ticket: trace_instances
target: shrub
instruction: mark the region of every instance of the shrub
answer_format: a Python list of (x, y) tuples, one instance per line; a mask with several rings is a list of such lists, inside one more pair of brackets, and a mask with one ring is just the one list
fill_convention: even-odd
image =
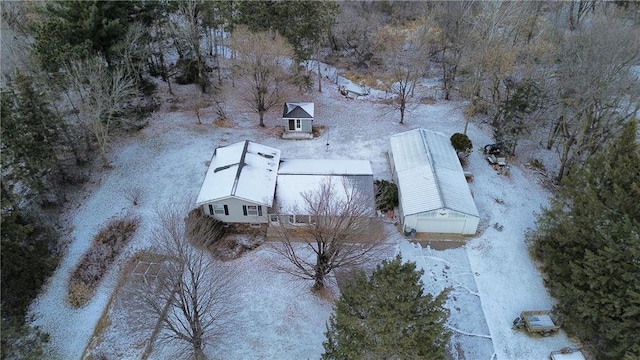
[(375, 180), (376, 192), (375, 196), (376, 200), (376, 208), (384, 212), (392, 210), (399, 205), (398, 190), (396, 184), (386, 180)]
[(71, 306), (78, 308), (86, 304), (92, 297), (98, 284), (101, 280), (108, 268), (126, 245), (135, 232), (139, 223), (139, 219), (127, 216), (123, 218), (112, 220), (95, 236), (91, 247), (76, 268), (71, 276), (69, 284), (67, 299)]
[(176, 66), (179, 72), (175, 79), (177, 84), (184, 85), (192, 84), (197, 82), (198, 78), (198, 65), (195, 59), (181, 59), (177, 62)]
[(134, 187), (129, 188), (124, 191), (124, 195), (127, 200), (131, 201), (134, 206), (138, 205), (143, 193), (143, 188), (138, 186), (134, 186)]
[(218, 243), (220, 239), (222, 239), (225, 233), (224, 223), (207, 216), (203, 212), (201, 206), (190, 211), (187, 216), (185, 230), (186, 228), (187, 238), (193, 244), (203, 246), (208, 248)]
[(538, 159), (534, 158), (530, 160), (530, 166), (541, 171), (546, 171), (546, 168), (542, 161)]
[(452, 135), (450, 139), (452, 144), (454, 148), (457, 152), (467, 152), (471, 150), (472, 148), (472, 143), (470, 139), (469, 139), (467, 135), (459, 133), (456, 133)]

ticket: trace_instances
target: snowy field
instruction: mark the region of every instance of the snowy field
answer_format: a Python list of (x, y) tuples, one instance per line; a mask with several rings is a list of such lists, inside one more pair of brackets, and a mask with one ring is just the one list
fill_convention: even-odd
[[(406, 114), (405, 125), (398, 124), (399, 113), (375, 100), (380, 93), (357, 99), (347, 99), (339, 94), (336, 85), (325, 77), (322, 94), (315, 90), (288, 101), (315, 101), (316, 116), (314, 124), (325, 126), (322, 136), (312, 140), (281, 140), (276, 137), (276, 126), (282, 126), (279, 107), (265, 116), (266, 129), (258, 127), (258, 115), (242, 110), (240, 100), (228, 101), (229, 122), (221, 126), (213, 124), (213, 108), (200, 109), (203, 124), (197, 124), (192, 102), (199, 97), (195, 86), (174, 87), (178, 100), (166, 100), (151, 118), (148, 126), (132, 137), (114, 141), (109, 155), (113, 168), (96, 174), (77, 201), (70, 203), (64, 214), (70, 242), (61, 264), (32, 308), (34, 324), (51, 334), (52, 356), (64, 359), (80, 359), (115, 288), (119, 271), (128, 257), (150, 246), (150, 230), (158, 219), (155, 210), (169, 203), (195, 199), (215, 148), (243, 140), (250, 140), (281, 149), (283, 158), (370, 159), (375, 178), (390, 180), (390, 171), (387, 156), (389, 135), (420, 127), (450, 135), (464, 130), (463, 102), (442, 100), (430, 105), (417, 105)], [(462, 247), (440, 251), (411, 242), (388, 225), (389, 245), (406, 260), (415, 261), (425, 272), (423, 278), (426, 290), (437, 292), (447, 287), (453, 287), (448, 305), (451, 311), (449, 326), (454, 335), (450, 351), (454, 359), (547, 359), (550, 351), (573, 345), (563, 332), (547, 338), (529, 336), (511, 329), (512, 321), (523, 310), (548, 309), (554, 304), (543, 287), (542, 278), (529, 257), (524, 240), (524, 232), (534, 225), (535, 215), (550, 195), (541, 185), (540, 175), (523, 165), (533, 157), (549, 161), (553, 155), (538, 148), (537, 144), (522, 143), (519, 158), (512, 163), (510, 176), (497, 175), (477, 149), (491, 142), (490, 129), (484, 125), (471, 123), (467, 132), (476, 149), (470, 156), (468, 168), (476, 177), (470, 185), (482, 218), (479, 232)], [(229, 263), (238, 269), (240, 305), (237, 315), (238, 326), (225, 342), (226, 347), (207, 350), (212, 359), (318, 359), (322, 351), (325, 326), (339, 292), (332, 277), (325, 295), (319, 296), (310, 293), (311, 284), (274, 271), (271, 262), (277, 260), (266, 244)], [(93, 299), (84, 308), (72, 309), (66, 302), (67, 284), (71, 272), (89, 247), (94, 235), (109, 219), (127, 213), (141, 216), (141, 225), (125, 251), (102, 281)], [(112, 324), (105, 329), (98, 349), (108, 359), (140, 359), (144, 346), (141, 336), (127, 332), (126, 317), (116, 311), (109, 315)], [(132, 186), (144, 189), (139, 205), (134, 207), (124, 194)], [(170, 356), (171, 349), (155, 349), (150, 358), (164, 359)], [(426, 81), (417, 91), (432, 91), (435, 81)], [(502, 232), (492, 227), (495, 222), (504, 226)], [(238, 99), (238, 94), (230, 94), (227, 99)], [(166, 92), (166, 87), (160, 85), (159, 93)]]

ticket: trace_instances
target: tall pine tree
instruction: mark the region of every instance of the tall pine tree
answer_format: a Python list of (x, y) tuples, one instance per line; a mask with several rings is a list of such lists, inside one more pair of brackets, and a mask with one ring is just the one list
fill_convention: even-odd
[(640, 281), (636, 278), (640, 272), (640, 149), (636, 139), (637, 123), (632, 121), (618, 139), (611, 143), (607, 150), (591, 159), (583, 168), (564, 179), (562, 187), (553, 198), (550, 207), (544, 210), (538, 220), (538, 229), (532, 235), (534, 254), (541, 262), (548, 277), (546, 283), (554, 297), (558, 299), (557, 311), (564, 319), (564, 327), (570, 334), (578, 336), (596, 349), (599, 358), (606, 359), (636, 358), (640, 356), (638, 341), (640, 334)]
[(46, 95), (34, 83), (33, 78), (16, 70), (14, 82), (3, 88), (0, 95), (2, 124), (0, 144), (4, 183), (13, 185), (19, 183), (26, 186), (32, 191), (28, 193), (42, 193), (44, 185), (43, 178), (52, 175), (49, 173), (58, 171), (56, 155), (56, 149), (59, 144), (59, 133), (62, 121), (52, 110)]
[(403, 263), (399, 255), (393, 261), (384, 261), (373, 273), (369, 280), (364, 273), (358, 274), (343, 290), (341, 298), (337, 302), (335, 312), (330, 319), (326, 333), (327, 339), (324, 343), (325, 352), (321, 359), (418, 359), (444, 359), (445, 347), (451, 337), (445, 326), (449, 311), (443, 307), (448, 295), (447, 290), (435, 297), (423, 293), (423, 285), (420, 278), (424, 271), (416, 271), (416, 264), (411, 262)]

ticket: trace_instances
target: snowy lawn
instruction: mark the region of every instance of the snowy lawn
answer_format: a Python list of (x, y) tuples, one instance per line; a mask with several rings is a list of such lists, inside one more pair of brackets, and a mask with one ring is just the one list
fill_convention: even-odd
[[(79, 202), (71, 204), (65, 213), (70, 242), (61, 264), (32, 308), (34, 323), (51, 334), (51, 347), (61, 359), (80, 359), (111, 294), (115, 289), (119, 272), (128, 257), (150, 246), (150, 230), (157, 221), (156, 210), (169, 203), (195, 199), (215, 147), (245, 140), (250, 140), (281, 149), (283, 158), (339, 158), (371, 160), (375, 179), (391, 179), (387, 156), (389, 135), (420, 127), (450, 135), (464, 129), (463, 103), (455, 101), (416, 106), (405, 118), (406, 125), (398, 125), (399, 114), (373, 97), (349, 100), (339, 94), (336, 85), (325, 79), (322, 94), (315, 91), (287, 101), (315, 101), (315, 124), (325, 126), (320, 137), (312, 140), (282, 140), (274, 136), (281, 124), (279, 107), (265, 116), (266, 128), (259, 128), (257, 115), (242, 110), (237, 94), (228, 95), (230, 120), (222, 127), (212, 125), (213, 108), (200, 109), (204, 124), (197, 125), (191, 102), (199, 97), (194, 86), (173, 86), (181, 101), (164, 101), (160, 111), (153, 115), (148, 126), (133, 137), (114, 141), (110, 155), (113, 168), (98, 174), (86, 187), (86, 196)], [(546, 158), (535, 144), (522, 144), (520, 160), (512, 165), (510, 177), (497, 175), (477, 150), (471, 154), (468, 168), (476, 177), (470, 185), (482, 218), (480, 233), (462, 248), (439, 251), (421, 247), (391, 230), (389, 240), (406, 260), (416, 261), (425, 271), (423, 279), (427, 291), (439, 291), (445, 287), (454, 287), (448, 304), (451, 310), (450, 327), (454, 333), (452, 355), (461, 359), (546, 359), (550, 351), (573, 345), (562, 332), (549, 338), (534, 337), (511, 329), (511, 322), (523, 310), (547, 309), (553, 305), (543, 286), (541, 277), (529, 257), (524, 241), (525, 229), (533, 226), (534, 215), (547, 200), (548, 194), (539, 183), (538, 175), (521, 165), (531, 157)], [(212, 358), (231, 359), (287, 359), (318, 358), (322, 351), (325, 327), (332, 310), (332, 301), (339, 295), (335, 283), (330, 283), (327, 296), (321, 297), (310, 293), (311, 283), (297, 280), (288, 275), (274, 272), (269, 264), (274, 255), (265, 245), (229, 263), (241, 270), (241, 310), (238, 315), (239, 326), (231, 336), (230, 346), (209, 352)], [(139, 229), (123, 253), (105, 276), (93, 299), (84, 308), (72, 309), (66, 302), (66, 288), (70, 273), (87, 250), (97, 230), (111, 218), (128, 212), (142, 218)], [(102, 343), (108, 358), (138, 358), (141, 352), (137, 337), (117, 330), (119, 326), (109, 326)], [(467, 132), (476, 149), (490, 142), (490, 129), (471, 123)], [(139, 204), (135, 207), (125, 194), (132, 186), (144, 189)], [(172, 349), (156, 349), (151, 358), (167, 358)], [(417, 91), (428, 91), (434, 81), (427, 81)], [(115, 313), (111, 320), (120, 324), (126, 320)], [(503, 232), (492, 228), (495, 222), (505, 225)]]

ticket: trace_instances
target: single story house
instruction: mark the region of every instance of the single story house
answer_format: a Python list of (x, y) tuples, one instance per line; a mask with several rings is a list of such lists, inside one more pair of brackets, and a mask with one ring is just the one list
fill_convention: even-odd
[(480, 220), (479, 214), (457, 155), (448, 137), (443, 134), (421, 129), (416, 129), (402, 133), (390, 136), (390, 160), (393, 179), (398, 186), (400, 217), (405, 233), (417, 232), (426, 233), (475, 234)]
[(247, 224), (252, 227), (262, 227), (267, 225), (267, 209), (273, 206), (278, 166), (280, 161), (280, 150), (275, 148), (248, 141), (244, 141), (226, 146), (219, 147), (215, 150), (196, 202), (196, 206), (202, 207), (204, 213), (216, 219), (226, 223)]
[(286, 139), (309, 139), (313, 138), (312, 128), (314, 116), (314, 102), (299, 102), (297, 103), (285, 103), (282, 116), (285, 124), (285, 130), (283, 136)]
[(370, 162), (366, 160), (304, 159), (282, 159), (279, 166), (276, 190), (276, 208), (272, 209), (270, 216), (270, 225), (276, 225), (280, 221), (286, 221), (285, 225), (292, 226), (306, 224), (312, 221), (309, 204), (304, 198), (318, 194), (322, 186), (329, 186), (333, 194), (333, 199), (340, 201), (351, 199), (355, 199), (363, 204), (362, 213), (369, 213), (371, 217), (375, 217), (375, 200), (373, 184), (373, 174)]
[(281, 150), (249, 141), (244, 141), (216, 148), (200, 190), (196, 203), (207, 215), (241, 230), (249, 228), (265, 228), (282, 224), (293, 227), (309, 223), (312, 219), (305, 205), (304, 194), (317, 193), (323, 184), (331, 184), (331, 188), (335, 193), (335, 199), (345, 199), (351, 196), (357, 196), (359, 203), (364, 204), (367, 213), (375, 217), (375, 202), (371, 164), (366, 160), (304, 159), (280, 159)]

